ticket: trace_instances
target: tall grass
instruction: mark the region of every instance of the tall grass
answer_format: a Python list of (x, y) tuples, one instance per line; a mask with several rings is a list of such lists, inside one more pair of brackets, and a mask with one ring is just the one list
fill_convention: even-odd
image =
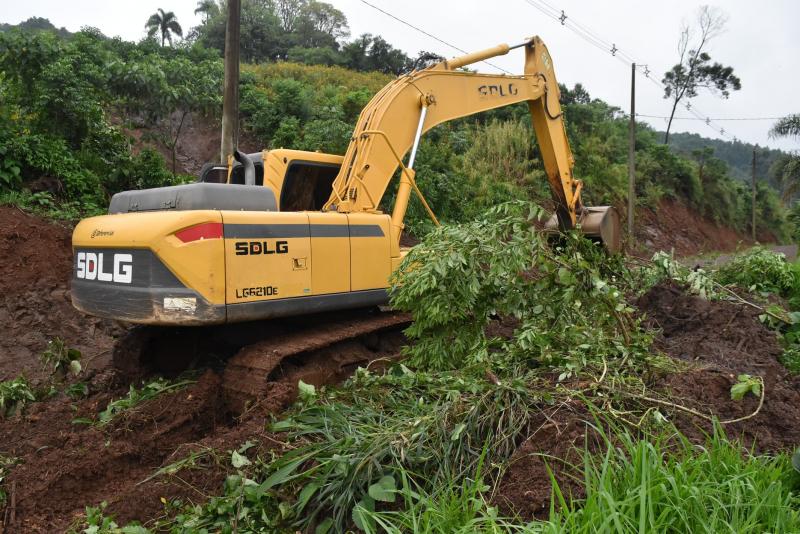
[(335, 397), (322, 399), (301, 409), (290, 418), (274, 425), (272, 430), (288, 432), (289, 440), (299, 446), (269, 465), (270, 476), (261, 485), (262, 492), (278, 488), (300, 494), (291, 511), (299, 527), (306, 527), (320, 517), (328, 516), (335, 531), (346, 529), (359, 507), (372, 512), (376, 501), (395, 502), (400, 480), (407, 479), (427, 488), (447, 486), (474, 475), (482, 457), (481, 451), (490, 448), (492, 458), (501, 460), (510, 456), (525, 429), (533, 406), (542, 399), (518, 381), (499, 386), (454, 374), (437, 376), (406, 371), (382, 376), (359, 373), (348, 388)]
[(598, 457), (584, 454), (586, 498), (581, 502), (567, 503), (557, 488), (548, 529), (575, 533), (586, 532), (672, 532), (676, 533), (763, 532), (800, 532), (800, 516), (797, 509), (798, 480), (786, 455), (771, 457), (751, 455), (726, 438), (723, 431), (717, 428), (705, 447), (694, 447), (683, 437), (675, 435), (668, 439), (662, 436), (649, 440), (638, 440), (625, 431), (610, 439), (617, 442), (616, 447), (609, 441), (606, 453)]
[(369, 513), (371, 532), (418, 532), (433, 533), (456, 532), (592, 533), (599, 532), (630, 533), (729, 533), (800, 532), (800, 520), (798, 492), (800, 482), (786, 454), (775, 457), (753, 456), (725, 438), (722, 430), (718, 429), (703, 448), (694, 446), (678, 434), (665, 434), (641, 440), (624, 430), (606, 436), (606, 452), (596, 456), (583, 451), (583, 467), (586, 499), (572, 501), (566, 500), (553, 478), (553, 498), (549, 519), (526, 524), (498, 516), (496, 509), (485, 502), (484, 493), (487, 489), (479, 480), (466, 480), (462, 485), (450, 484), (428, 495), (417, 488), (405, 492), (405, 507), (398, 511), (381, 511)]

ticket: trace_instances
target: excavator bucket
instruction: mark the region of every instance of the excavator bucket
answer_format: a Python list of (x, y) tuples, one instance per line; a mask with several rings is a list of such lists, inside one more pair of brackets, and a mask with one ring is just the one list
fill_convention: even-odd
[[(619, 215), (616, 209), (612, 206), (598, 206), (594, 207), (584, 207), (578, 215), (578, 223), (580, 226), (580, 231), (589, 238), (601, 242), (608, 251), (612, 253), (616, 253), (622, 250), (620, 223)], [(554, 214), (546, 224), (546, 229), (551, 230), (559, 230), (558, 218)]]

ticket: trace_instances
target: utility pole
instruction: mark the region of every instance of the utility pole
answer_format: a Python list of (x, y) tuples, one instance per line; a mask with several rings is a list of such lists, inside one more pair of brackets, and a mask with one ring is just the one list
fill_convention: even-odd
[(635, 130), (636, 126), (635, 121), (635, 75), (636, 63), (631, 63), (631, 97), (630, 114), (629, 137), (628, 164), (629, 169), (628, 192), (628, 211), (627, 215), (628, 223), (628, 234), (631, 248), (634, 243), (634, 216), (635, 194)]
[(751, 225), (752, 229), (752, 238), (754, 242), (756, 239), (756, 150), (754, 146), (752, 157), (752, 214), (752, 221)]
[(241, 5), (240, 0), (227, 0), (228, 14), (225, 41), (224, 64), (224, 92), (222, 122), (221, 147), (220, 162), (227, 165), (228, 157), (232, 155), (238, 144), (238, 102), (240, 31), (240, 17)]

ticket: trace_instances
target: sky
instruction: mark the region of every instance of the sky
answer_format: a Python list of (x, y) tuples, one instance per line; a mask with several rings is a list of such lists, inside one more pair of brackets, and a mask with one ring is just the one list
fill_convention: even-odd
[[(534, 6), (565, 13), (569, 24), (578, 24), (605, 44), (611, 43), (638, 63), (647, 65), (652, 79), (661, 80), (664, 72), (678, 61), (677, 45), (682, 22), (692, 22), (702, 2), (685, 0), (658, 2), (643, 0), (483, 0), (368, 0), (370, 3), (459, 48), (472, 52), (504, 42), (515, 43), (536, 34), (548, 45), (560, 82), (570, 86), (581, 82), (592, 96), (630, 112), (630, 65), (593, 45)], [(727, 101), (705, 93), (692, 100), (692, 110), (714, 120), (713, 129), (700, 120), (675, 120), (672, 131), (690, 131), (709, 137), (740, 140), (789, 150), (800, 149), (800, 140), (769, 140), (767, 133), (775, 120), (721, 120), (785, 116), (790, 113), (800, 113), (800, 34), (796, 31), (800, 13), (800, 0), (728, 0), (713, 4), (729, 16), (725, 32), (717, 37), (708, 49), (712, 59), (731, 66), (742, 81), (742, 90), (733, 92)], [(200, 16), (193, 13), (197, 0), (25, 0), (0, 0), (0, 22), (17, 23), (34, 15), (48, 18), (54, 25), (74, 31), (85, 25), (97, 27), (105, 34), (135, 41), (145, 36), (144, 23), (157, 8), (174, 11), (185, 32), (200, 22)], [(346, 14), (353, 38), (362, 33), (377, 34), (412, 56), (422, 49), (450, 57), (461, 53), (400, 23), (359, 0), (327, 0)], [(663, 98), (663, 91), (642, 74), (637, 75), (636, 112), (641, 115), (668, 116), (671, 104)], [(513, 73), (521, 73), (524, 51), (517, 50), (490, 62)], [(666, 120), (639, 117), (661, 131), (666, 127)], [(675, 117), (693, 117), (689, 111), (680, 108)], [(492, 66), (478, 65), (481, 70), (497, 72)]]

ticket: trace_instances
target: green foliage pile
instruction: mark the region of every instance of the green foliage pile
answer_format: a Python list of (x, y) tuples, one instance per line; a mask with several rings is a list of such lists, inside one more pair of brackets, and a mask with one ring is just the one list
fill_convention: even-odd
[[(414, 248), (394, 275), (392, 300), (393, 306), (412, 312), (415, 320), (406, 333), (416, 342), (407, 349), (410, 364), (439, 370), (491, 364), (493, 368), (503, 365), (544, 366), (562, 368), (565, 376), (603, 358), (624, 360), (646, 351), (647, 338), (635, 339), (636, 327), (617, 277), (624, 269), (619, 258), (607, 258), (603, 249), (574, 233), (566, 235), (553, 247), (547, 236), (534, 226), (545, 214), (538, 206), (517, 202), (504, 204), (488, 212), (485, 217), (467, 224), (442, 226), (430, 233), (422, 243)], [(491, 350), (498, 343), (486, 337), (487, 325), (497, 316), (514, 318), (518, 324), (511, 339), (500, 344), (500, 355)], [(507, 364), (501, 354), (508, 356)]]

